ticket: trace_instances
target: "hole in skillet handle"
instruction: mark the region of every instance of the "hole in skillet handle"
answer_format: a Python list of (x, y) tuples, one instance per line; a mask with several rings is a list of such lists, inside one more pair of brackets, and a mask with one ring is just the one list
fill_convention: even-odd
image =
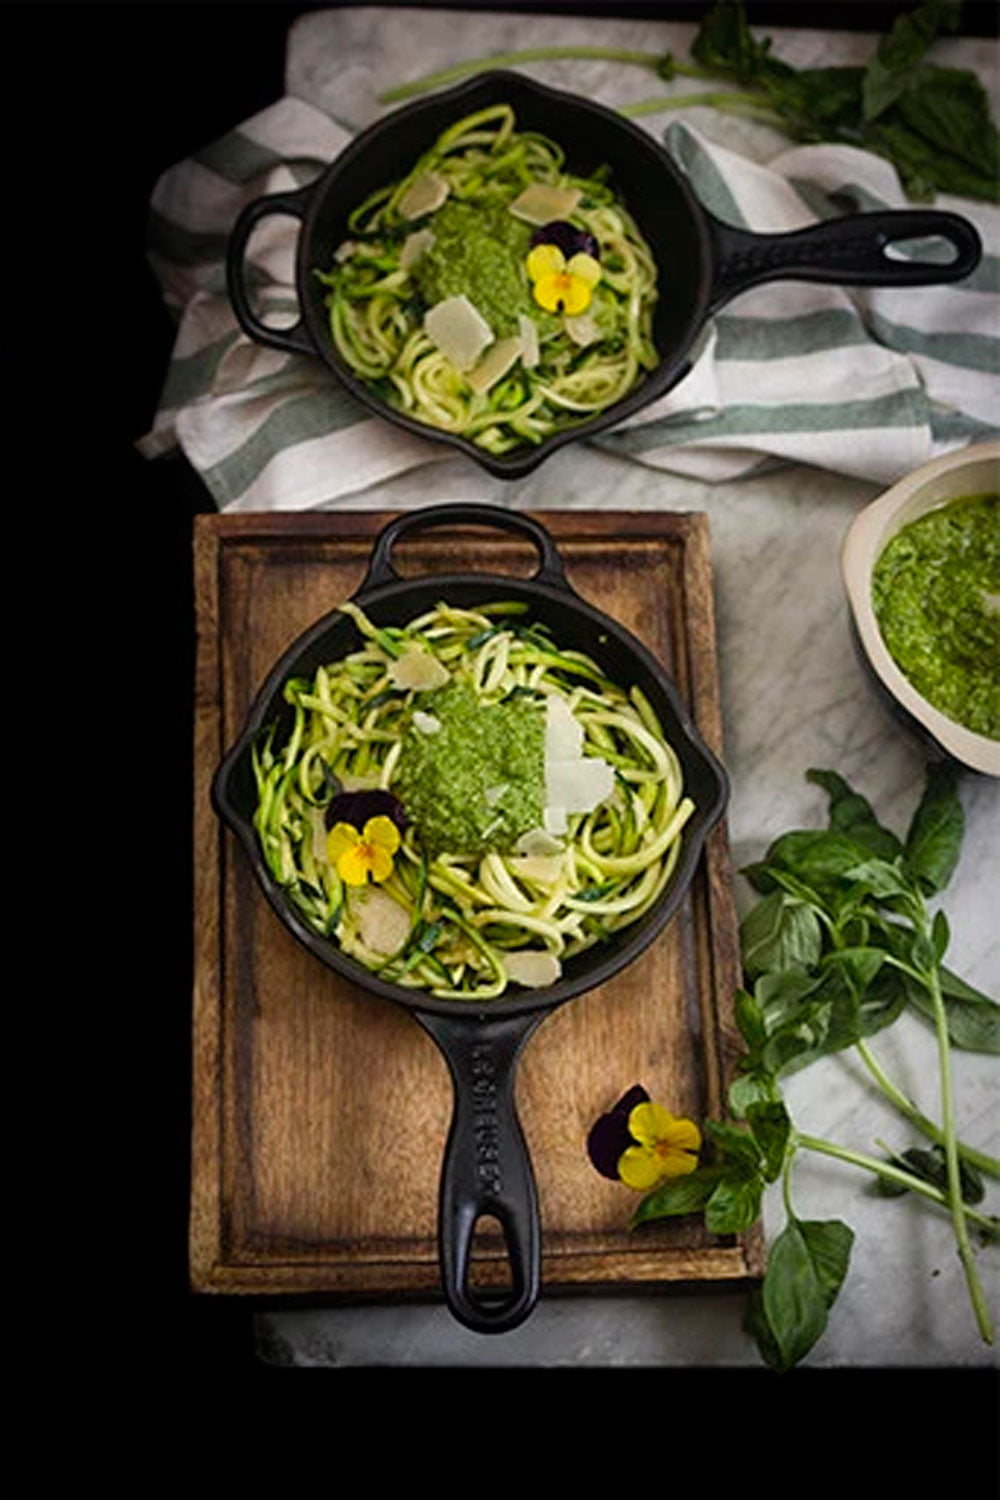
[(393, 549), (404, 536), (435, 527), (482, 526), (504, 530), (529, 540), (538, 551), (540, 567), (531, 580), (573, 592), (556, 546), (546, 529), (530, 516), (488, 504), (458, 502), (438, 505), (402, 515), (387, 525), (376, 539), (371, 555), (368, 570), (355, 597), (361, 600), (369, 591), (403, 580), (393, 564)]

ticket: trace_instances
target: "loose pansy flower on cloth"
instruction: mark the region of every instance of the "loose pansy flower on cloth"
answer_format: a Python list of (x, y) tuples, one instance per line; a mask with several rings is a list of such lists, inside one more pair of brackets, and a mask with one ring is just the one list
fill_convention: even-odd
[(532, 237), (532, 245), (525, 262), (536, 302), (546, 311), (574, 316), (584, 312), (590, 303), (593, 291), (601, 278), (601, 268), (596, 256), (597, 244), (593, 236), (562, 221), (555, 221), (536, 232)]
[(367, 820), (360, 832), (354, 825), (346, 822), (336, 822), (327, 835), (327, 853), (339, 876), (348, 886), (364, 886), (370, 877), (376, 883), (385, 882), (392, 872), (394, 856), (400, 845), (400, 831), (389, 816), (378, 815)]
[(598, 1119), (588, 1136), (587, 1149), (593, 1165), (604, 1177), (621, 1181), (637, 1191), (648, 1191), (667, 1178), (683, 1175), (696, 1170), (702, 1135), (693, 1121), (675, 1116), (662, 1106), (651, 1101), (645, 1089), (637, 1084), (625, 1094), (612, 1109)]

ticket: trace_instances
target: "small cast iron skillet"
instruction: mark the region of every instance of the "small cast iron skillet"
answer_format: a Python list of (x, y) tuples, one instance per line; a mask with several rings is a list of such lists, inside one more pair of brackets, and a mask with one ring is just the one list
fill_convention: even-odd
[[(529, 516), (488, 505), (446, 504), (399, 516), (375, 540), (366, 575), (354, 599), (377, 625), (402, 625), (444, 600), (462, 608), (502, 597), (526, 602), (532, 619), (545, 624), (562, 646), (588, 651), (612, 680), (627, 688), (634, 683), (645, 692), (681, 762), (685, 789), (697, 808), (683, 831), (681, 853), (669, 884), (649, 912), (603, 945), (567, 961), (560, 981), (544, 990), (512, 989), (498, 1000), (473, 1004), (442, 999), (386, 982), (311, 930), (299, 917), (264, 863), (252, 822), (256, 798), (250, 750), (259, 733), (274, 721), (290, 722), (281, 687), (290, 676), (311, 676), (319, 665), (342, 658), (363, 640), (353, 620), (335, 608), (305, 631), (277, 661), (258, 692), (239, 737), (223, 759), (212, 781), (215, 811), (238, 837), (266, 898), (285, 926), (322, 962), (360, 988), (404, 1006), (438, 1044), (450, 1068), (454, 1094), (453, 1115), (443, 1163), (439, 1205), (439, 1249), (443, 1288), (450, 1310), (464, 1324), (481, 1333), (509, 1330), (527, 1318), (539, 1294), (540, 1232), (534, 1177), (513, 1101), (515, 1068), (522, 1047), (544, 1017), (564, 1002), (607, 981), (648, 947), (679, 907), (693, 878), (708, 832), (723, 815), (728, 798), (728, 777), (692, 722), (664, 668), (630, 632), (577, 595), (568, 580), (558, 551), (545, 527)], [(536, 547), (541, 565), (529, 579), (476, 572), (403, 579), (393, 567), (393, 548), (404, 535), (438, 526), (494, 526), (528, 539)], [(470, 1251), (477, 1220), (490, 1215), (502, 1226), (510, 1269), (511, 1290), (498, 1298), (475, 1293), (467, 1286)]]
[[(548, 88), (513, 72), (493, 71), (397, 109), (360, 133), (314, 183), (297, 190), (267, 195), (245, 206), (232, 229), (227, 252), (228, 291), (239, 323), (248, 337), (282, 350), (319, 357), (366, 408), (420, 437), (453, 446), (499, 477), (521, 478), (562, 445), (610, 428), (662, 396), (688, 372), (701, 331), (720, 306), (754, 285), (784, 278), (828, 283), (905, 286), (956, 281), (970, 274), (981, 258), (981, 242), (974, 225), (954, 213), (920, 209), (851, 214), (795, 232), (762, 235), (723, 223), (701, 205), (684, 174), (651, 135), (624, 116), (585, 98)], [(613, 185), (634, 216), (661, 270), (653, 333), (661, 364), (620, 401), (580, 425), (501, 455), (491, 455), (467, 439), (437, 430), (392, 408), (344, 362), (331, 339), (323, 288), (314, 271), (328, 269), (338, 246), (348, 236), (348, 215), (376, 188), (399, 180), (444, 129), (466, 114), (504, 101), (513, 105), (519, 128), (543, 132), (565, 149), (568, 169), (587, 174), (607, 164)], [(253, 310), (245, 269), (247, 244), (258, 222), (275, 213), (300, 218), (295, 277), (300, 320), (285, 330), (268, 327)], [(891, 244), (923, 237), (943, 238), (955, 252), (949, 262), (890, 258)]]

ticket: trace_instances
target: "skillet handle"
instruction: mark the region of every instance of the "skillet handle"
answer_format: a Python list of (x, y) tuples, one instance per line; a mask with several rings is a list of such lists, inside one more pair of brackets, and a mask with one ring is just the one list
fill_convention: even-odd
[(246, 277), (246, 249), (253, 230), (265, 218), (278, 213), (303, 220), (313, 192), (313, 184), (308, 184), (303, 188), (264, 196), (246, 205), (237, 218), (229, 236), (226, 254), (226, 272), (228, 293), (237, 319), (242, 329), (251, 339), (286, 352), (315, 354), (315, 350), (301, 318), (291, 327), (278, 328), (267, 325), (258, 318), (251, 305)]
[[(514, 1076), (519, 1053), (545, 1012), (538, 1011), (511, 1017), (484, 1017), (470, 1029), (468, 1011), (455, 1018), (419, 1011), (414, 1014), (441, 1049), (450, 1067), (454, 1093), (454, 1108), (444, 1156), (439, 1199), (439, 1253), (443, 1291), (451, 1312), (462, 1324), (479, 1333), (504, 1333), (524, 1322), (537, 1302), (540, 1284), (540, 1226), (534, 1175), (514, 1103)], [(511, 1286), (502, 1293), (474, 1292), (467, 1283), (476, 1222), (485, 1215), (496, 1219), (504, 1232)]]
[[(976, 228), (962, 216), (941, 210), (890, 210), (851, 214), (791, 232), (760, 234), (730, 225), (708, 215), (714, 255), (714, 271), (709, 313), (751, 286), (779, 279), (787, 279), (858, 285), (908, 286), (952, 282), (968, 276), (981, 260), (982, 244)], [(948, 242), (955, 253), (950, 261), (893, 258), (885, 253), (893, 243), (930, 237)]]
[(535, 545), (541, 563), (532, 581), (546, 583), (572, 592), (556, 545), (546, 528), (528, 514), (504, 509), (493, 504), (449, 503), (402, 514), (387, 525), (375, 540), (367, 573), (358, 591), (359, 595), (386, 584), (400, 582), (400, 576), (392, 565), (392, 553), (396, 544), (404, 535), (436, 527), (471, 525), (493, 527), (525, 537)]

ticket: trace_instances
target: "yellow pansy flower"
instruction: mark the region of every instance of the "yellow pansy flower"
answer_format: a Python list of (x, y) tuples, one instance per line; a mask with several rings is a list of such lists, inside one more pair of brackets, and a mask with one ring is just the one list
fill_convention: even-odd
[(618, 1174), (626, 1185), (639, 1191), (648, 1191), (665, 1179), (688, 1174), (696, 1169), (702, 1140), (700, 1131), (693, 1121), (672, 1114), (662, 1106), (652, 1102), (641, 1102), (632, 1109), (628, 1118), (628, 1131), (637, 1144), (627, 1148), (618, 1160)]
[(400, 845), (400, 833), (395, 823), (384, 814), (367, 819), (361, 832), (350, 823), (336, 822), (327, 835), (327, 855), (345, 885), (361, 886), (367, 883), (369, 877), (378, 884), (387, 880), (393, 869), (393, 857)]
[(536, 302), (547, 311), (555, 313), (562, 312), (572, 316), (582, 313), (589, 306), (593, 290), (601, 278), (601, 264), (591, 255), (580, 250), (567, 260), (562, 250), (553, 243), (539, 243), (529, 253), (525, 262)]

